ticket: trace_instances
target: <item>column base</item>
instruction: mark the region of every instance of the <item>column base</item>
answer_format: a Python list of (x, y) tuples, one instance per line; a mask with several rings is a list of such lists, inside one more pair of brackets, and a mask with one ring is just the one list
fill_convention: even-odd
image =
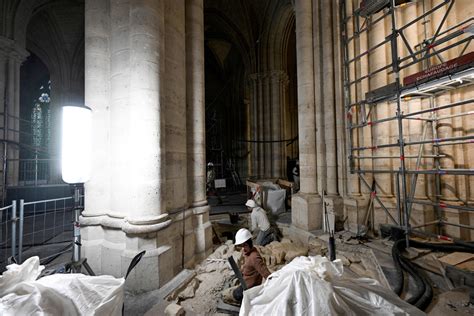
[(335, 231), (340, 231), (344, 229), (344, 203), (342, 197), (338, 195), (326, 195), (325, 197), (324, 195), (324, 200), (328, 214), (334, 214), (335, 220)]
[(314, 230), (321, 229), (322, 225), (322, 202), (321, 197), (317, 194), (312, 194), (298, 193), (294, 195), (293, 194), (291, 203), (292, 205), (292, 226), (294, 226), (305, 231), (310, 231)]
[(126, 283), (126, 290), (137, 293), (154, 290), (161, 287), (169, 281), (184, 268), (190, 268), (212, 252), (212, 229), (209, 220), (209, 205), (187, 209), (171, 215), (163, 214), (159, 222), (136, 221), (111, 217), (106, 215), (91, 217), (81, 217), (82, 256), (87, 258), (90, 265), (96, 274), (106, 274), (118, 277), (124, 277), (133, 257), (145, 249), (146, 253), (128, 277)]
[(212, 225), (209, 219), (209, 214), (210, 208), (208, 204), (204, 206), (199, 206), (192, 208), (193, 214), (193, 222), (195, 242), (194, 254), (195, 256), (195, 261), (198, 262), (202, 260), (212, 253)]

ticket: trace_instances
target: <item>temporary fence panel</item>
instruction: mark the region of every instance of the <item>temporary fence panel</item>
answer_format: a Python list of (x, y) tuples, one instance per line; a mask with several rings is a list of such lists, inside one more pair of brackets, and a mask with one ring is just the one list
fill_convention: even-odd
[(9, 258), (17, 256), (17, 232), (18, 216), (17, 212), (16, 201), (14, 201), (11, 205), (0, 208), (0, 271), (3, 271), (6, 266), (10, 263)]

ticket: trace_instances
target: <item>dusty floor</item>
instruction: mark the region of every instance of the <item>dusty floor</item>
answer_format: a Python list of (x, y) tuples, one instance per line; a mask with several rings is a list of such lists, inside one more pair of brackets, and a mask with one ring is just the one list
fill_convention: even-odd
[[(241, 257), (240, 251), (235, 250), (230, 240), (215, 249), (217, 250), (193, 270), (196, 274), (182, 291), (155, 305), (145, 315), (163, 315), (167, 305), (175, 303), (181, 306), (187, 315), (223, 315), (227, 313), (218, 311), (217, 306), (223, 289), (237, 283), (234, 274), (225, 259), (232, 254), (237, 262)], [(341, 259), (345, 268), (344, 273), (350, 277), (368, 277), (376, 279), (390, 290), (390, 283), (394, 267), (390, 252), (392, 244), (389, 240), (380, 239), (369, 241), (363, 244), (351, 237), (350, 233), (346, 232), (337, 235), (337, 258)], [(327, 236), (323, 235), (310, 240), (308, 247), (303, 247), (286, 238), (279, 242), (275, 242), (263, 247), (258, 248), (271, 271), (276, 271), (297, 256), (304, 255), (325, 255), (327, 251), (326, 242)], [(435, 298), (427, 311), (427, 315), (474, 315), (474, 306), (469, 303), (469, 294), (467, 289), (457, 289), (451, 290), (441, 283), (445, 281), (434, 273), (431, 277), (435, 294)], [(413, 256), (422, 255), (426, 252), (414, 250)], [(408, 285), (405, 297), (410, 295), (410, 289)]]
[[(183, 271), (182, 275), (176, 278), (175, 283), (183, 282), (182, 291), (169, 296), (169, 291), (162, 289), (138, 295), (127, 294), (125, 300), (125, 315), (165, 315), (165, 310), (168, 305), (175, 303), (181, 306), (187, 315), (226, 315), (216, 309), (223, 289), (235, 284), (236, 280), (233, 272), (227, 262), (227, 258), (232, 255), (238, 262), (241, 256), (240, 252), (235, 250), (231, 241), (226, 241), (225, 232), (234, 230), (238, 227), (247, 225), (247, 214), (241, 214), (239, 224), (235, 225), (230, 222), (228, 214), (213, 215), (214, 221), (224, 233), (221, 237), (222, 245), (216, 247), (213, 253), (191, 271)], [(342, 260), (347, 275), (351, 277), (368, 277), (376, 279), (383, 285), (389, 288), (394, 276), (394, 266), (391, 254), (392, 241), (381, 239), (368, 240), (361, 244), (350, 232), (343, 232), (338, 234), (336, 239), (337, 257)], [(453, 288), (441, 274), (425, 271), (432, 283), (435, 296), (432, 303), (427, 310), (428, 315), (474, 315), (474, 306), (469, 303), (469, 292), (465, 289)], [(276, 271), (299, 255), (327, 255), (327, 235), (320, 235), (310, 239), (307, 247), (302, 247), (286, 238), (266, 246), (258, 248), (271, 271)], [(69, 245), (66, 236), (58, 236), (51, 244), (44, 247), (49, 255), (60, 252)], [(409, 255), (423, 267), (423, 257), (435, 256), (439, 257), (445, 254), (427, 252), (414, 249)], [(70, 260), (70, 250), (57, 257), (53, 255), (48, 265), (49, 268)], [(34, 247), (26, 252), (31, 255), (41, 252), (44, 256), (45, 250)], [(409, 297), (411, 281), (407, 281), (407, 290), (403, 297)], [(279, 221), (285, 223), (289, 213), (285, 213)]]

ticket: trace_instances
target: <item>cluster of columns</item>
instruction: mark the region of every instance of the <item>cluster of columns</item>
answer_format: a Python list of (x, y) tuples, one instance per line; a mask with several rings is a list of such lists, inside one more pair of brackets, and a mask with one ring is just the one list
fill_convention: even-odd
[(343, 147), (343, 142), (337, 140), (343, 138), (343, 125), (336, 123), (342, 119), (342, 114), (336, 110), (337, 106), (341, 106), (339, 98), (338, 84), (334, 79), (339, 78), (338, 57), (333, 48), (336, 43), (338, 35), (333, 25), (337, 25), (337, 5), (331, 1), (325, 1), (322, 5), (319, 1), (307, 0), (295, 1), (298, 90), (299, 163), (300, 167), (300, 192), (292, 198), (292, 223), (295, 228), (309, 231), (322, 228), (323, 211), (321, 197), (325, 196), (324, 200), (330, 212), (334, 212), (337, 217), (342, 215), (342, 203), (340, 183), (342, 172), (338, 169), (341, 153), (339, 148)]
[(250, 106), (250, 118), (251, 141), (249, 144), (252, 162), (251, 164), (252, 168), (250, 174), (258, 178), (278, 178), (284, 176), (285, 167), (284, 152), (285, 143), (284, 140), (287, 136), (284, 131), (283, 121), (283, 117), (286, 105), (288, 85), (289, 81), (288, 76), (283, 70), (251, 74), (249, 77), (249, 89), (251, 97)]
[[(29, 54), (25, 49), (13, 40), (0, 36), (0, 112), (2, 115), (0, 118), (0, 134), (4, 142), (0, 145), (1, 151), (2, 163), (0, 164), (2, 187), (8, 183), (10, 185), (18, 185), (19, 165), (18, 161), (19, 157), (20, 123), (19, 119), (20, 113), (20, 66)], [(7, 166), (6, 161), (9, 162)]]
[(209, 252), (211, 245), (211, 232), (205, 190), (205, 152), (204, 89), (203, 0), (176, 1), (172, 0), (144, 1), (87, 0), (86, 4), (85, 57), (85, 101), (93, 110), (94, 145), (93, 176), (86, 186), (85, 208), (81, 222), (83, 229), (83, 253), (99, 273), (123, 275), (134, 255), (143, 250), (148, 251), (128, 282), (131, 289), (146, 290), (160, 287), (181, 270)]

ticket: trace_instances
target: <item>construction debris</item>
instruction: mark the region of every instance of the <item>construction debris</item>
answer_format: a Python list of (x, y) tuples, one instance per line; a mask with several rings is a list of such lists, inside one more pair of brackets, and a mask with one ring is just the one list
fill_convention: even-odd
[(438, 296), (435, 302), (428, 311), (429, 315), (437, 316), (456, 315), (474, 315), (474, 305), (469, 302), (469, 288), (459, 288), (454, 290), (442, 293)]
[(168, 316), (181, 316), (185, 315), (185, 312), (183, 307), (177, 304), (173, 303), (172, 303), (166, 307), (165, 311), (165, 315)]

